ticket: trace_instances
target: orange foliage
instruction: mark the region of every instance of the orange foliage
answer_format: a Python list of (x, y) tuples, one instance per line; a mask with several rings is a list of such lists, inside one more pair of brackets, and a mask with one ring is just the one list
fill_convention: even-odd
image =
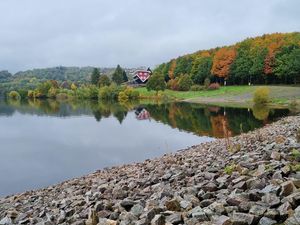
[(170, 67), (168, 72), (169, 76), (170, 79), (174, 79), (174, 71), (176, 67), (176, 60), (173, 59), (171, 62)]
[(233, 62), (236, 56), (236, 50), (232, 48), (220, 48), (215, 54), (214, 58), (213, 59), (213, 63), (211, 71), (211, 73), (219, 77), (227, 77), (230, 71), (230, 66)]

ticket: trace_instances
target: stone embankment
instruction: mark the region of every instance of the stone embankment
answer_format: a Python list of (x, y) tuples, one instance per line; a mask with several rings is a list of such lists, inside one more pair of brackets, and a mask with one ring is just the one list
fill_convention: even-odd
[(0, 199), (0, 224), (33, 224), (44, 225), (61, 224), (84, 225), (128, 225), (132, 224), (143, 225), (180, 224), (193, 225), (197, 224), (236, 225), (258, 224), (263, 225), (280, 224), (293, 225), (300, 224), (300, 116), (294, 116), (285, 118), (261, 129), (226, 140), (222, 139), (192, 147), (173, 154), (168, 154), (156, 159), (134, 164), (115, 167), (99, 171), (81, 178), (75, 179), (43, 189), (24, 193)]

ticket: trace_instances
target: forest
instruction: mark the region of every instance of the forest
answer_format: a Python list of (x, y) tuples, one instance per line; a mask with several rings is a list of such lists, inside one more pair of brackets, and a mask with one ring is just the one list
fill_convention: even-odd
[(213, 82), (217, 82), (221, 84), (241, 85), (250, 84), (300, 84), (300, 32), (294, 32), (292, 33), (279, 33), (267, 34), (257, 37), (246, 39), (233, 45), (215, 48), (207, 50), (202, 50), (173, 59), (168, 62), (161, 64), (155, 68), (154, 73), (163, 76), (169, 87), (174, 90), (178, 89), (178, 83), (182, 77), (189, 77), (193, 84), (199, 85), (203, 85), (207, 77)]

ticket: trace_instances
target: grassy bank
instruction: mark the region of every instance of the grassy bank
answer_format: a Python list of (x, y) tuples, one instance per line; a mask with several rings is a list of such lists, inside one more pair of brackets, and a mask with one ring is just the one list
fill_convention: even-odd
[[(224, 106), (241, 106), (248, 107), (253, 104), (252, 99), (253, 94), (258, 87), (264, 87), (262, 86), (224, 86), (217, 90), (188, 91), (180, 91), (166, 90), (162, 93), (168, 97), (178, 100), (198, 103), (219, 105)], [(284, 86), (267, 86), (270, 90), (270, 97), (272, 101), (271, 105), (287, 106), (294, 100), (298, 103), (300, 103), (300, 87)], [(147, 91), (147, 89), (143, 87), (144, 88), (137, 88), (143, 98), (156, 98), (156, 91)]]

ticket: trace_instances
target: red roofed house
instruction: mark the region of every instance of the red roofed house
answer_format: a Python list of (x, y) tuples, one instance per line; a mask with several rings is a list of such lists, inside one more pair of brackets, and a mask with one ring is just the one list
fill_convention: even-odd
[(149, 67), (147, 70), (136, 70), (134, 73), (133, 79), (135, 83), (141, 84), (145, 84), (148, 80), (152, 73), (152, 72)]

